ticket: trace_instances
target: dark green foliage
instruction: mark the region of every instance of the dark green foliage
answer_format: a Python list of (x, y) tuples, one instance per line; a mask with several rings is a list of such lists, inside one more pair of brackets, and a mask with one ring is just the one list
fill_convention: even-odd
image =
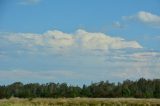
[(17, 97), (22, 98), (28, 98), (45, 97), (49, 98), (70, 97), (91, 97), (96, 98), (123, 97), (127, 97), (146, 98), (160, 98), (160, 79), (148, 80), (142, 78), (137, 81), (134, 81), (126, 80), (122, 83), (114, 84), (116, 83), (109, 83), (107, 80), (106, 82), (102, 81), (97, 83), (93, 83), (87, 86), (88, 85), (83, 85), (83, 87), (75, 86), (69, 86), (65, 83), (60, 84), (58, 83), (54, 83), (40, 84), (36, 83), (24, 84), (20, 82), (16, 82), (10, 85), (4, 86), (0, 86), (0, 99), (3, 98)]

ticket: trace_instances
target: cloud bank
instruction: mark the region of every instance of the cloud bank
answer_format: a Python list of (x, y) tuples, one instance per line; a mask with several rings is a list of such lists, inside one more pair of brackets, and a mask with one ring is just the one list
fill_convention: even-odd
[(45, 51), (49, 53), (69, 53), (74, 52), (93, 53), (96, 51), (107, 52), (112, 50), (127, 49), (139, 49), (143, 48), (138, 42), (134, 41), (129, 41), (119, 37), (112, 37), (103, 33), (89, 32), (88, 32), (84, 30), (80, 29), (73, 33), (65, 33), (61, 31), (58, 30), (48, 31), (42, 34), (26, 33), (5, 33), (1, 34), (1, 40), (2, 38), (3, 42), (8, 43), (5, 45), (10, 45), (15, 46), (16, 49), (19, 49), (19, 51), (23, 49), (27, 49), (27, 51), (34, 52), (45, 52)]
[[(103, 80), (120, 81), (126, 79), (136, 79), (141, 77), (150, 78), (158, 78), (160, 75), (159, 69), (160, 67), (160, 53), (154, 51), (144, 50), (143, 46), (136, 41), (132, 40), (131, 41), (120, 37), (113, 37), (113, 36), (98, 32), (88, 32), (84, 30), (80, 29), (72, 33), (65, 33), (61, 31), (57, 30), (50, 30), (45, 32), (41, 34), (31, 33), (0, 33), (0, 68), (0, 78), (3, 79), (8, 76), (10, 81), (17, 80), (19, 81), (24, 80), (30, 81), (30, 77), (33, 80), (39, 81), (43, 80), (48, 81), (59, 81), (59, 78), (62, 82), (64, 81), (68, 81), (87, 82)], [(11, 69), (8, 67), (12, 67)]]

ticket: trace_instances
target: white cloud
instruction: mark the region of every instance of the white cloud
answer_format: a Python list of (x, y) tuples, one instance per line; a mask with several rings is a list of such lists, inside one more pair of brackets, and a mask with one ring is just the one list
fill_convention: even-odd
[[(55, 30), (46, 32), (42, 34), (26, 33), (0, 33), (0, 40), (1, 48), (4, 48), (4, 53), (16, 51), (17, 54), (22, 54), (22, 56), (18, 56), (21, 58), (16, 58), (16, 63), (19, 64), (21, 63), (21, 59), (29, 61), (27, 64), (33, 64), (33, 68), (36, 70), (37, 64), (38, 64), (39, 69), (44, 69), (43, 71), (31, 71), (21, 70), (5, 71), (0, 71), (0, 78), (3, 79), (9, 76), (10, 80), (19, 79), (24, 79), (29, 80), (30, 78), (38, 80), (42, 79), (47, 80), (57, 80), (61, 77), (63, 81), (70, 80), (97, 81), (110, 79), (113, 80), (117, 79), (122, 80), (129, 78), (136, 79), (140, 77), (151, 78), (157, 78), (160, 74), (159, 70), (160, 68), (160, 52), (152, 52), (145, 50), (139, 48), (143, 48), (138, 42), (125, 40), (124, 38), (114, 37), (108, 35), (103, 33), (92, 32), (88, 32), (80, 29), (73, 33), (65, 33), (61, 31)], [(33, 56), (23, 55), (27, 53), (37, 54), (41, 53), (54, 54), (54, 53), (61, 54), (70, 54), (71, 56), (44, 55), (38, 56), (33, 55)], [(48, 66), (51, 70), (55, 65), (57, 69), (61, 68), (63, 70), (55, 71), (56, 69), (52, 71), (48, 71), (42, 67)], [(12, 59), (8, 59), (7, 63), (11, 62), (10, 64), (15, 61), (15, 58)], [(9, 53), (14, 57), (16, 54)], [(1, 59), (2, 64), (5, 59)], [(66, 71), (70, 69), (72, 71)], [(15, 68), (19, 68), (18, 66)], [(25, 49), (25, 51), (22, 50)]]
[(114, 49), (118, 49), (133, 48), (142, 48), (142, 46), (135, 41), (126, 41), (125, 39), (117, 37), (112, 37), (108, 35), (106, 35), (102, 33), (95, 33), (87, 32), (83, 30), (78, 30), (75, 37), (76, 40), (80, 41), (79, 43), (82, 48), (89, 49), (93, 49), (91, 50), (98, 49), (103, 50)]
[(130, 16), (125, 16), (123, 17), (124, 19), (135, 20), (139, 21), (145, 24), (151, 25), (156, 27), (160, 27), (160, 16), (158, 15), (153, 14), (149, 12), (143, 11), (138, 12), (137, 14)]
[(78, 52), (89, 53), (87, 52), (92, 53), (96, 51), (107, 52), (111, 50), (126, 49), (128, 48), (133, 49), (139, 49), (143, 47), (137, 42), (135, 41), (128, 41), (122, 38), (118, 37), (112, 37), (103, 33), (89, 32), (80, 29), (73, 33), (65, 33), (61, 31), (56, 30), (50, 31), (48, 31), (42, 34), (26, 33), (7, 33), (1, 34), (3, 41), (4, 43), (4, 41), (13, 46), (15, 45), (15, 49), (19, 49), (20, 50), (25, 48), (26, 49), (29, 51), (35, 51), (39, 52), (39, 51), (43, 52), (58, 53), (64, 53), (68, 52), (71, 53), (78, 51)]

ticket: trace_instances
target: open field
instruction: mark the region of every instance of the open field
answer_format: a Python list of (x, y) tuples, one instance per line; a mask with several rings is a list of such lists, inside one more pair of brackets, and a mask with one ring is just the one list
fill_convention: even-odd
[(10, 98), (12, 99), (1, 99), (0, 102), (0, 106), (160, 106), (160, 99), (142, 99), (126, 98), (64, 98), (54, 99), (44, 98), (28, 99)]

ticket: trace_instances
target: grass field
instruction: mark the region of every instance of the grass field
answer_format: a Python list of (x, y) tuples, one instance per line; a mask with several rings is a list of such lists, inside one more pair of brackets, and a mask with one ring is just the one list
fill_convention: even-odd
[(64, 98), (54, 99), (44, 98), (28, 99), (10, 98), (12, 99), (1, 99), (0, 102), (0, 106), (160, 106), (160, 99), (142, 99), (126, 98), (109, 98), (111, 99), (105, 98)]

